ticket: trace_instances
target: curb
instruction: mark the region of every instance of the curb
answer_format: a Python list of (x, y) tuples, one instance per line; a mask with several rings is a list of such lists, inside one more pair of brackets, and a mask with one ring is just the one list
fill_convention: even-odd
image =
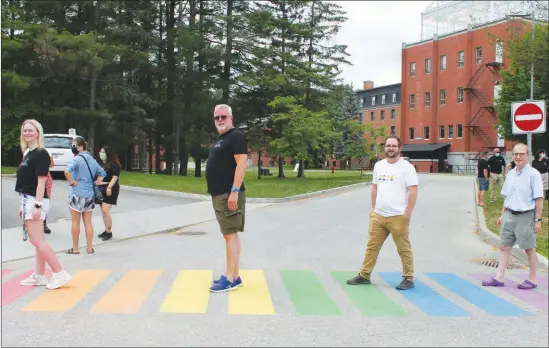
[[(359, 187), (372, 185), (369, 181), (365, 183), (361, 183), (349, 185), (313, 192), (292, 196), (280, 198), (262, 198), (246, 197), (246, 203), (281, 203), (295, 201), (319, 196), (331, 193), (340, 193), (354, 189)], [(207, 195), (189, 193), (155, 189), (122, 185), (120, 187), (130, 191), (145, 193), (151, 193), (173, 197), (194, 199), (202, 201), (207, 201), (211, 200), (211, 196)]]
[(1, 174), (2, 177), (16, 177), (16, 174)]
[[(477, 230), (479, 235), (482, 240), (495, 247), (499, 247), (500, 237), (491, 231), (487, 226), (483, 208), (476, 204), (476, 198), (478, 191), (477, 179), (473, 180), (474, 192), (474, 196), (473, 198), (476, 209), (478, 226), (477, 225)], [(524, 262), (528, 262), (527, 254), (520, 249), (515, 244), (511, 250), (512, 257), (513, 256)], [(540, 254), (536, 253), (540, 264), (546, 267), (549, 267), (549, 259)]]

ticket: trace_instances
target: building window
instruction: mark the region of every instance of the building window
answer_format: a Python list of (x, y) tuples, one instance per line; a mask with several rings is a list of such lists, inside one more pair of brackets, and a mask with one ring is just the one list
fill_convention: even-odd
[(395, 120), (396, 118), (396, 111), (397, 110), (393, 109), (391, 111), (391, 120)]
[(426, 59), (425, 62), (425, 73), (428, 74), (431, 72), (431, 59)]
[(373, 96), (371, 99), (371, 105), (374, 106), (375, 106), (376, 102), (376, 96)]
[(464, 66), (464, 51), (459, 51), (458, 54), (458, 68)]
[(482, 47), (476, 47), (476, 63), (479, 64), (482, 62)]
[(381, 120), (385, 120), (385, 112), (383, 109), (380, 113), (380, 118)]
[(440, 90), (440, 105), (445, 105), (446, 103), (446, 91), (444, 90)]
[(445, 126), (440, 126), (440, 139), (446, 138), (445, 137)]
[(463, 92), (464, 92), (463, 88), (459, 87), (457, 90), (457, 101), (458, 103), (462, 103), (464, 98)]
[(424, 139), (428, 140), (429, 138), (430, 140), (430, 129), (427, 125), (427, 127), (424, 127)]
[(396, 128), (395, 126), (391, 126), (390, 129), (390, 134), (391, 136), (395, 136), (396, 134)]
[(396, 103), (396, 98), (397, 96), (395, 91), (393, 94), (392, 92), (392, 103)]
[(374, 121), (375, 119), (375, 112), (372, 111), (371, 114), (371, 121)]
[(426, 92), (425, 95), (425, 107), (430, 107), (430, 92)]
[(386, 96), (387, 95), (383, 94), (381, 100), (381, 104), (384, 105), (386, 101)]
[(366, 97), (362, 98), (362, 107), (365, 107), (367, 103)]
[(412, 141), (414, 138), (414, 128), (409, 128), (409, 137)]
[(411, 62), (410, 65), (410, 76), (415, 76), (415, 62)]
[(458, 124), (457, 127), (457, 138), (462, 138), (463, 136), (463, 126), (460, 124)]
[(410, 107), (412, 110), (415, 106), (415, 96), (416, 95), (412, 94), (410, 96)]
[(454, 138), (454, 127), (453, 125), (449, 125), (448, 128), (448, 139), (450, 139)]
[(440, 61), (440, 67), (441, 71), (445, 71), (446, 69), (446, 55), (442, 55)]

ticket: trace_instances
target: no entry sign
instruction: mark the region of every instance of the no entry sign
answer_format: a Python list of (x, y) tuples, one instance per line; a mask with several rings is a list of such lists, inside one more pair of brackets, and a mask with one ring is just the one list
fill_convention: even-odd
[(513, 134), (542, 133), (546, 132), (546, 112), (545, 101), (528, 101), (526, 102), (514, 102), (511, 109), (512, 115), (511, 114), (512, 130)]

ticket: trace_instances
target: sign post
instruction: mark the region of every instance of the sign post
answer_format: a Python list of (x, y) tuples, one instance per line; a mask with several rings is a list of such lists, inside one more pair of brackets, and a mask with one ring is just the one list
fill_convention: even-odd
[(68, 130), (68, 134), (74, 137), (75, 135), (76, 137), (76, 130), (75, 128), (71, 128)]
[(540, 101), (530, 100), (524, 102), (513, 102), (511, 106), (511, 113), (512, 133), (517, 135), (520, 134), (527, 134), (527, 140), (528, 150), (531, 155), (532, 153), (532, 134), (537, 133), (546, 133), (546, 107), (544, 99)]

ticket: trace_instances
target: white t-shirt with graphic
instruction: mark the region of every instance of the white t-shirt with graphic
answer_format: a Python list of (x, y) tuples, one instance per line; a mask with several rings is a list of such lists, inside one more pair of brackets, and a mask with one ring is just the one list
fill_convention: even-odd
[(408, 186), (418, 185), (418, 179), (416, 171), (413, 165), (408, 161), (401, 159), (392, 165), (385, 159), (376, 163), (374, 167), (372, 183), (377, 185), (377, 194), (375, 208), (375, 212), (385, 217), (403, 215), (407, 208), (408, 200)]

